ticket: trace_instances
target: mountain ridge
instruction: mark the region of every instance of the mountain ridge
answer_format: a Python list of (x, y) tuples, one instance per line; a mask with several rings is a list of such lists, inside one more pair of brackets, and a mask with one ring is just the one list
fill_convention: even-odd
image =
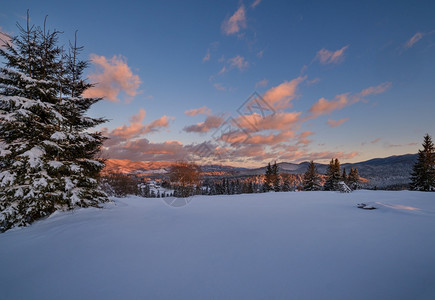
[[(354, 163), (345, 163), (341, 164), (342, 169), (345, 168), (348, 174), (351, 168), (357, 168), (360, 176), (368, 180), (364, 185), (368, 188), (383, 188), (395, 186), (404, 186), (408, 184), (411, 171), (414, 164), (417, 158), (417, 154), (404, 154), (372, 159)], [(156, 161), (150, 162), (136, 161), (132, 161), (125, 159), (107, 159), (104, 173), (144, 174), (149, 175), (166, 174), (175, 162)], [(204, 174), (240, 176), (252, 176), (264, 174), (266, 166), (258, 168), (247, 168), (213, 164), (215, 165), (204, 165), (200, 166)], [(304, 174), (309, 163), (307, 160), (306, 162), (297, 163), (283, 162), (277, 163), (281, 173), (298, 174)], [(328, 164), (316, 163), (315, 164), (320, 174), (325, 174)]]

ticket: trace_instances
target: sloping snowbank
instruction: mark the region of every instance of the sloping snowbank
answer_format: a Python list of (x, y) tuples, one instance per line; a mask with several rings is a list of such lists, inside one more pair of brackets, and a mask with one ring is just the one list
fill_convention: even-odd
[[(295, 299), (435, 299), (435, 193), (364, 191), (358, 191), (348, 194), (329, 192), (300, 192), (221, 196), (195, 196), (190, 204), (181, 208), (169, 208), (161, 199), (139, 198), (116, 199), (104, 209), (83, 209), (65, 213), (58, 213), (28, 228), (12, 230), (0, 235), (0, 299)], [(376, 203), (378, 209), (368, 211), (356, 208), (356, 203)]]

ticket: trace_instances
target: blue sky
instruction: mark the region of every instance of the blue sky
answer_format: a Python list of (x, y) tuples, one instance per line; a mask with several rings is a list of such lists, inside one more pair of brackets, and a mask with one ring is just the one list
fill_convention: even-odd
[[(64, 31), (63, 43), (74, 37), (74, 31), (78, 30), (79, 43), (85, 47), (82, 58), (92, 62), (87, 74), (90, 80), (99, 84), (87, 95), (107, 97), (88, 112), (93, 116), (104, 116), (110, 119), (101, 130), (111, 138), (104, 150), (105, 157), (149, 161), (172, 161), (182, 159), (248, 166), (260, 165), (273, 160), (296, 162), (311, 159), (322, 163), (336, 156), (343, 162), (352, 162), (392, 155), (417, 152), (425, 132), (434, 136), (435, 86), (435, 2), (431, 1), (208, 1), (39, 1), (21, 0), (3, 4), (0, 13), (0, 30), (13, 36), (17, 31), (15, 22), (25, 23), (24, 16), (29, 8), (32, 23), (42, 24), (44, 16), (48, 15), (48, 27)], [(242, 117), (237, 110), (256, 90), (270, 111), (246, 111)]]

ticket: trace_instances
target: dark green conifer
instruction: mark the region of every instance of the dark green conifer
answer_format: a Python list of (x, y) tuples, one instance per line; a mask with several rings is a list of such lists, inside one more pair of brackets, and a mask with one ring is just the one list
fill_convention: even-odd
[(435, 150), (434, 145), (431, 138), (429, 134), (424, 135), (423, 150), (419, 150), (418, 155), (417, 161), (413, 167), (413, 170), (411, 174), (411, 178), (410, 189), (420, 191), (435, 191)]
[(105, 138), (99, 133), (90, 133), (89, 129), (106, 121), (84, 116), (91, 105), (102, 99), (84, 98), (81, 93), (92, 86), (83, 80), (83, 71), (88, 63), (79, 60), (77, 56), (81, 49), (74, 44), (67, 55), (63, 55), (62, 48), (58, 44), (59, 31), (47, 31), (44, 24), (43, 28), (31, 26), (28, 20), (26, 28), (18, 26), (20, 35), (12, 38), (12, 42), (0, 49), (0, 54), (5, 64), (0, 70), (0, 231), (4, 231), (14, 226), (24, 226), (59, 209), (70, 209), (76, 207), (97, 206), (108, 199), (98, 186), (99, 173), (104, 166), (104, 162), (95, 158)]

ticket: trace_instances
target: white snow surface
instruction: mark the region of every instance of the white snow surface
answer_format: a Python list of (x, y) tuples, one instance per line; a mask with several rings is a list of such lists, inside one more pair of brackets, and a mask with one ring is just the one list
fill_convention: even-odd
[[(188, 205), (178, 208), (168, 207), (162, 199), (132, 197), (114, 200), (102, 209), (90, 208), (58, 213), (29, 227), (14, 229), (0, 235), (0, 299), (435, 299), (435, 194), (419, 192), (356, 191), (352, 193), (320, 192), (296, 192), (236, 195), (232, 196), (195, 196)], [(357, 203), (377, 204), (375, 210), (357, 209)]]

